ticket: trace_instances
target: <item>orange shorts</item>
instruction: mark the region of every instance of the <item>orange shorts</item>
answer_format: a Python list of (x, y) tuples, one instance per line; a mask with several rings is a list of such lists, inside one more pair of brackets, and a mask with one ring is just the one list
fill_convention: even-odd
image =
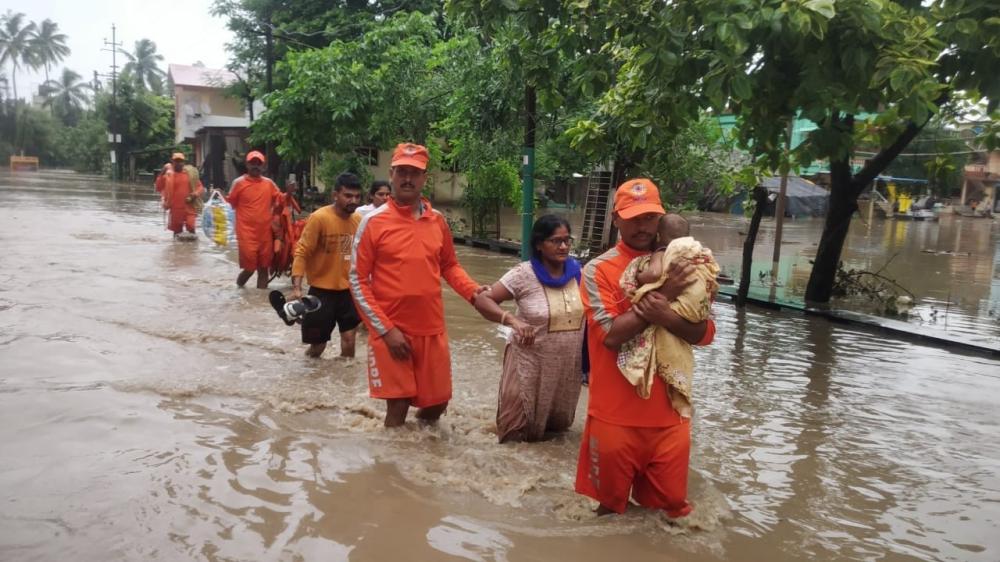
[(591, 497), (619, 514), (624, 512), (630, 495), (643, 507), (665, 510), (670, 517), (680, 517), (689, 514), (692, 508), (687, 502), (687, 486), (690, 443), (690, 423), (686, 422), (670, 427), (633, 427), (611, 424), (589, 416), (582, 437), (575, 489), (578, 493)]
[(272, 241), (253, 244), (248, 243), (238, 244), (239, 260), (239, 267), (243, 270), (254, 270), (271, 267), (274, 251)]
[(392, 357), (382, 337), (375, 334), (369, 334), (368, 373), (370, 396), (379, 399), (389, 399), (410, 398), (412, 406), (420, 408), (447, 403), (452, 395), (450, 359), (447, 334), (441, 334), (429, 336), (406, 336), (411, 348), (411, 355), (408, 360), (398, 361)]

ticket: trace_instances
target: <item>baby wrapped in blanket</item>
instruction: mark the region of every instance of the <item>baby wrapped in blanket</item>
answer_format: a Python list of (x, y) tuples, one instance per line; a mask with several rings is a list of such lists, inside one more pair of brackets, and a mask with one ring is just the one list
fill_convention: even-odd
[[(669, 306), (684, 319), (694, 323), (706, 320), (710, 317), (712, 300), (718, 288), (717, 277), (719, 268), (710, 250), (688, 235), (689, 226), (686, 220), (674, 213), (662, 216), (658, 226), (658, 249), (650, 255), (638, 257), (631, 262), (621, 276), (620, 285), (633, 303), (638, 302), (647, 293), (661, 288), (666, 280), (670, 263), (684, 259), (695, 265), (695, 282), (688, 286)], [(641, 333), (621, 346), (618, 356), (618, 366), (628, 381), (635, 386), (639, 397), (649, 398), (654, 375), (667, 384), (672, 407), (684, 418), (690, 418), (693, 412), (691, 392), (694, 366), (692, 345), (661, 327), (651, 324)]]

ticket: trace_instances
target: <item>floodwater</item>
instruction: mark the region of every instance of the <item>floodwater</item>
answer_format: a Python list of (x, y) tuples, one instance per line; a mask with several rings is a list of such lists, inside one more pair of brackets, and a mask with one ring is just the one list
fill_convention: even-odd
[[(792, 314), (716, 305), (717, 340), (697, 353), (691, 487), (696, 513), (681, 527), (671, 527), (660, 515), (640, 509), (598, 520), (590, 501), (571, 492), (582, 417), (565, 437), (538, 444), (496, 445), (493, 425), (502, 341), (497, 330), (447, 290), (446, 305), (453, 352), (455, 398), (438, 428), (381, 429), (382, 404), (367, 398), (363, 345), (357, 360), (306, 360), (296, 330), (281, 323), (267, 304), (265, 291), (235, 288), (235, 253), (209, 244), (172, 241), (149, 189), (110, 188), (100, 180), (50, 172), (0, 177), (0, 238), (4, 251), (0, 298), (0, 560), (579, 560), (931, 560), (996, 561), (1000, 549), (1000, 360), (893, 340), (856, 328)], [(477, 280), (494, 281), (515, 260), (460, 247), (460, 258)], [(721, 236), (698, 224), (696, 236)], [(965, 273), (943, 270), (958, 284)]]
[[(914, 305), (905, 319), (921, 332), (968, 339), (984, 347), (1000, 350), (1000, 220), (974, 219), (945, 214), (936, 222), (916, 222), (876, 219), (869, 221), (854, 219), (841, 257), (845, 268), (876, 272), (913, 294)], [(759, 231), (751, 270), (751, 297), (801, 304), (823, 226), (822, 218), (786, 219), (784, 223), (780, 259), (776, 284), (771, 277), (775, 234), (773, 218), (764, 218)], [(738, 281), (742, 260), (743, 244), (749, 220), (741, 216), (694, 212), (683, 214), (689, 219), (693, 235), (712, 250), (723, 271)], [(508, 209), (501, 218), (501, 236), (520, 241), (520, 218)], [(870, 313), (877, 307), (865, 298), (834, 299), (834, 307)], [(566, 217), (578, 233), (583, 219), (582, 209), (549, 211)], [(456, 222), (465, 217), (463, 208), (445, 210)]]

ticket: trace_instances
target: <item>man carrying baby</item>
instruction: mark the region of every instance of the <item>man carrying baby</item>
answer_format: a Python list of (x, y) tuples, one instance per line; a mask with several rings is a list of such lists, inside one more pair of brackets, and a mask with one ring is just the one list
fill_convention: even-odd
[[(684, 262), (692, 264), (695, 282), (687, 286), (682, 293), (670, 302), (670, 307), (688, 322), (698, 323), (709, 319), (714, 296), (718, 289), (717, 277), (720, 270), (710, 251), (689, 235), (689, 223), (678, 214), (665, 214), (660, 217), (655, 251), (650, 255), (634, 258), (622, 274), (620, 285), (631, 302), (636, 303), (653, 290), (669, 297), (667, 281), (670, 264)], [(674, 409), (684, 418), (689, 419), (693, 416), (692, 387), (694, 368), (694, 355), (690, 344), (663, 328), (651, 324), (641, 333), (622, 345), (618, 355), (618, 365), (626, 379), (633, 385), (641, 398), (649, 399), (653, 379), (658, 377), (665, 383)]]
[(711, 320), (690, 323), (669, 306), (695, 279), (695, 265), (682, 260), (670, 263), (662, 289), (648, 292), (633, 304), (620, 285), (620, 278), (633, 258), (649, 255), (655, 244), (660, 217), (665, 214), (657, 186), (647, 178), (625, 181), (615, 192), (614, 222), (621, 236), (616, 246), (588, 263), (583, 272), (582, 296), (588, 328), (588, 348), (591, 365), (588, 411), (578, 464), (576, 491), (599, 501), (598, 514), (623, 513), (631, 495), (643, 507), (664, 510), (669, 517), (681, 517), (690, 513), (691, 507), (687, 500), (687, 481), (690, 444), (690, 421), (679, 414), (671, 403), (667, 384), (657, 377), (651, 381), (649, 398), (642, 398), (620, 370), (617, 361), (620, 347), (652, 325), (660, 326), (690, 344), (706, 345), (713, 340), (715, 329)]

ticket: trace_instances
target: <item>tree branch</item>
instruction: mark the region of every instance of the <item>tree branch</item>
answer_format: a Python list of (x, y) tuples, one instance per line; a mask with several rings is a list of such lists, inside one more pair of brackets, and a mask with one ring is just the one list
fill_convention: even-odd
[[(889, 147), (883, 149), (864, 166), (855, 176), (853, 182), (858, 193), (888, 167), (920, 132), (930, 121), (935, 115), (931, 115), (923, 124), (918, 125), (912, 121), (908, 122), (906, 128)], [(950, 96), (946, 93), (939, 96), (933, 103), (939, 108), (949, 101)]]
[(927, 123), (920, 125), (910, 121), (905, 129), (890, 146), (883, 149), (871, 159), (864, 166), (854, 177), (853, 182), (858, 191), (862, 189), (884, 171), (921, 131)]

